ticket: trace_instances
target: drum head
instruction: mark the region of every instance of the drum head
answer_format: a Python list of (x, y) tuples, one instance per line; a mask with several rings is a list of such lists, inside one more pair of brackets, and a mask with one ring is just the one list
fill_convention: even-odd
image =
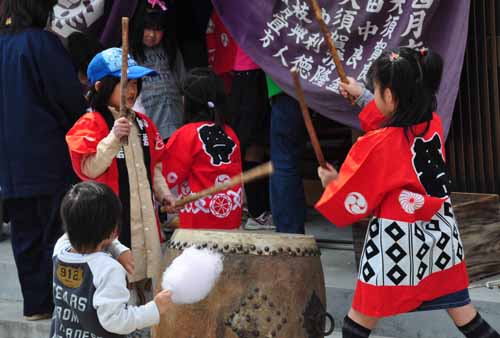
[(198, 248), (208, 248), (223, 253), (253, 255), (263, 255), (318, 256), (320, 253), (313, 236), (292, 234), (238, 231), (207, 230), (177, 229), (168, 244), (168, 248), (182, 250), (188, 247), (194, 246)]

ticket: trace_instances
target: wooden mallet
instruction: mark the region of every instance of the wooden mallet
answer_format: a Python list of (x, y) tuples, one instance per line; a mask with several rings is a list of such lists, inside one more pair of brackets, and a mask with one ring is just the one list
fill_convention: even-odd
[[(322, 33), (329, 49), (331, 55), (336, 67), (337, 72), (342, 82), (348, 84), (347, 76), (346, 75), (345, 70), (338, 54), (338, 52), (327, 26), (323, 19), (321, 9), (318, 4), (316, 0), (309, 0), (316, 19), (320, 27)], [(353, 96), (349, 94), (348, 98), (351, 103), (354, 103), (355, 99)]]
[(294, 67), (291, 71), (298, 102), (299, 102), (302, 113), (306, 127), (317, 159), (321, 167), (326, 169), (327, 168), (325, 159), (315, 130), (313, 125), (308, 107), (306, 103), (304, 93), (300, 83), (300, 78), (297, 69)]
[[(274, 171), (273, 166), (271, 162), (267, 162), (250, 170), (243, 173), (239, 175), (235, 176), (229, 180), (219, 185), (216, 185), (209, 188), (182, 198), (175, 202), (175, 207), (177, 208), (182, 207), (187, 204), (211, 195), (213, 195), (235, 186), (238, 185), (248, 183), (271, 175)], [(166, 207), (161, 207), (161, 212), (166, 212)]]
[[(128, 120), (130, 112), (127, 106), (127, 102), (126, 98), (127, 96), (128, 74), (128, 59), (129, 41), (128, 37), (129, 23), (129, 17), (122, 17), (122, 59), (121, 70), (120, 87), (121, 91), (120, 102), (120, 117), (126, 117)], [(128, 136), (124, 136), (121, 140), (122, 144), (128, 145)]]

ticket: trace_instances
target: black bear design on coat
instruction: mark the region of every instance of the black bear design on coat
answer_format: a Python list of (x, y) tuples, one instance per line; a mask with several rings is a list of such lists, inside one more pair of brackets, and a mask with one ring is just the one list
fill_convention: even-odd
[(442, 143), (439, 136), (436, 132), (432, 138), (427, 141), (420, 137), (415, 138), (412, 148), (413, 158), (413, 165), (419, 180), (429, 195), (442, 198), (449, 194), (449, 189), (450, 180), (443, 157), (442, 148)]
[(236, 146), (235, 142), (226, 134), (222, 128), (216, 125), (204, 125), (198, 128), (199, 137), (203, 144), (203, 148), (205, 152), (210, 156), (212, 165), (218, 166), (222, 164), (227, 164), (231, 163), (230, 157), (234, 150)]

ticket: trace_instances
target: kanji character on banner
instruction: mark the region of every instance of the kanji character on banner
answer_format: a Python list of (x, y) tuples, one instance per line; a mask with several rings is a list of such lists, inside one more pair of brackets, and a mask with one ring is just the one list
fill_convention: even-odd
[(400, 19), (400, 17), (399, 16), (395, 16), (389, 15), (384, 26), (383, 30), (381, 31), (381, 35), (386, 38), (391, 39), (393, 33), (397, 26)]
[(367, 41), (369, 35), (375, 35), (378, 31), (378, 26), (376, 25), (372, 25), (371, 21), (367, 21), (365, 26), (359, 26), (358, 29), (358, 34), (363, 37), (363, 41)]
[(335, 22), (334, 20), (333, 25), (340, 25), (337, 30), (341, 30), (344, 29), (349, 33), (351, 33), (351, 29), (353, 24), (355, 20), (355, 16), (357, 15), (357, 12), (352, 10), (345, 10), (342, 8), (338, 11), (337, 12), (335, 18), (334, 16)]
[(356, 10), (359, 10), (360, 8), (361, 7), (357, 4), (356, 0), (345, 0), (341, 2), (340, 1), (339, 5), (343, 5), (349, 2), (351, 3), (351, 7)]
[(434, 1), (435, 0), (413, 0), (412, 4), (412, 8), (419, 9), (430, 9)]
[(311, 83), (320, 87), (323, 87), (326, 83), (330, 81), (329, 77), (332, 72), (333, 71), (320, 65), (318, 65), (316, 72), (313, 76), (310, 81)]
[(299, 24), (297, 24), (289, 31), (291, 32), (287, 35), (290, 36), (295, 36), (295, 41), (298, 45), (303, 40), (308, 33), (309, 32), (308, 29), (307, 29), (303, 27)]
[(330, 15), (325, 9), (326, 8), (322, 8), (322, 16), (323, 20), (327, 26), (329, 24), (331, 20), (331, 16)]
[(307, 50), (310, 50), (311, 48), (318, 53), (321, 45), (324, 41), (324, 39), (321, 35), (320, 33), (314, 33), (313, 35), (312, 33), (304, 43), (305, 46)]
[(272, 30), (279, 36), (280, 36), (280, 31), (284, 28), (288, 28), (288, 24), (287, 20), (280, 15), (276, 14), (275, 14), (273, 19), (271, 22), (267, 23), (267, 26)]
[(280, 57), (281, 63), (284, 67), (288, 67), (288, 64), (283, 54), (284, 54), (285, 51), (288, 51), (288, 46), (284, 46), (284, 47), (280, 49), (277, 53), (273, 54), (273, 57)]
[(263, 48), (267, 48), (271, 43), (273, 40), (274, 42), (274, 37), (271, 30), (270, 29), (266, 29), (264, 30), (265, 36), (260, 39), (261, 42), (262, 40), (262, 46)]
[(401, 36), (404, 37), (411, 33), (413, 33), (414, 38), (418, 39), (419, 38), (420, 38), (422, 34), (422, 30), (426, 14), (427, 13), (423, 10), (421, 11), (415, 12), (411, 14), (410, 18), (409, 23), (406, 30)]
[(295, 60), (291, 62), (296, 68), (297, 68), (298, 72), (303, 79), (308, 79), (309, 75), (310, 77), (310, 72), (313, 66), (314, 61), (312, 56), (308, 57), (304, 54), (300, 56), (295, 58)]
[(391, 13), (395, 11), (396, 10), (398, 10), (398, 15), (400, 15), (403, 13), (403, 9), (402, 7), (406, 2), (406, 0), (390, 0), (390, 3), (395, 5), (389, 10), (389, 13)]
[(387, 48), (387, 43), (382, 39), (378, 41), (377, 41), (372, 54), (368, 60), (369, 61), (371, 62), (374, 61), (380, 57), (385, 49)]
[(301, 3), (301, 1), (300, 0), (296, 0), (296, 4), (292, 6), (293, 11), (298, 20), (308, 23), (309, 23), (313, 22), (311, 20), (307, 18), (309, 7), (307, 3)]
[(353, 55), (347, 60), (346, 64), (350, 66), (354, 69), (358, 68), (357, 67), (357, 62), (362, 60), (363, 49), (364, 49), (362, 45), (360, 47), (355, 49)]
[(384, 4), (384, 0), (368, 0), (366, 11), (370, 13), (378, 13), (381, 11)]

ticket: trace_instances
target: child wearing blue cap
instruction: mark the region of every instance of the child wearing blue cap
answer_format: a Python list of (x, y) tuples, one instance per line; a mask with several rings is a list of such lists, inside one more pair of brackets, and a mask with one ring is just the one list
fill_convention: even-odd
[[(128, 262), (128, 279), (131, 284), (132, 293), (137, 295), (138, 301), (135, 305), (144, 304), (146, 294), (151, 294), (151, 278), (159, 271), (161, 256), (160, 241), (162, 236), (159, 228), (158, 215), (153, 202), (154, 197), (172, 211), (176, 199), (171, 193), (162, 174), (161, 155), (165, 146), (155, 124), (144, 114), (132, 111), (131, 118), (120, 117), (119, 110), (120, 99), (121, 49), (112, 47), (96, 55), (90, 63), (87, 72), (89, 82), (92, 87), (89, 96), (89, 101), (92, 111), (82, 116), (67, 134), (66, 139), (69, 149), (74, 171), (83, 180), (94, 180), (108, 185), (119, 197), (123, 206), (122, 215), (122, 226), (119, 238), (120, 242), (132, 249)], [(126, 97), (127, 108), (131, 109), (141, 89), (141, 78), (156, 75), (155, 71), (138, 65), (130, 56), (128, 62), (128, 83)], [(128, 135), (128, 145), (123, 145), (119, 139)]]

